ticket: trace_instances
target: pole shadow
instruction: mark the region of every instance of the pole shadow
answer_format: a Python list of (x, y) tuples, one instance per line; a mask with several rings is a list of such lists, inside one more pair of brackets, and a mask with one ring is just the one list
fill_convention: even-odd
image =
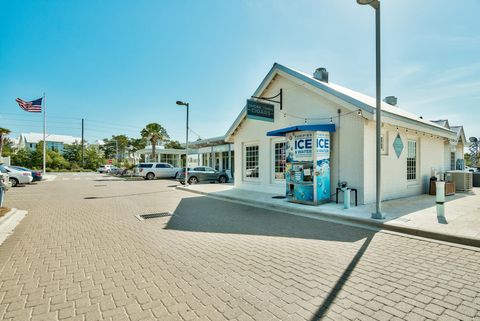
[(373, 236), (368, 236), (363, 244), (349, 264), (335, 284), (330, 291), (328, 295), (324, 300), (322, 304), (318, 309), (310, 320), (311, 321), (316, 321), (323, 320), (332, 304), (347, 281), (367, 249), (372, 240)]

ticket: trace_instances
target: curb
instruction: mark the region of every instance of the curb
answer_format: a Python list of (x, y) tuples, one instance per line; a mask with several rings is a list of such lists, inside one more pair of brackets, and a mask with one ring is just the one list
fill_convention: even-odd
[(7, 214), (0, 218), (0, 245), (10, 236), (15, 228), (21, 221), (26, 215), (29, 211), (14, 209), (16, 208), (12, 208)]
[(306, 209), (299, 209), (294, 213), (282, 206), (263, 202), (255, 200), (249, 200), (247, 201), (239, 197), (220, 195), (212, 195), (211, 193), (195, 190), (182, 186), (175, 187), (180, 190), (203, 195), (221, 200), (232, 201), (256, 207), (283, 212), (291, 215), (295, 215), (320, 220), (341, 223), (353, 224), (358, 227), (362, 227), (377, 230), (384, 230), (426, 238), (446, 242), (480, 248), (480, 239), (477, 239), (449, 234), (443, 234), (438, 232), (427, 230), (421, 230), (408, 227), (389, 224), (385, 224), (384, 222), (349, 216), (340, 216), (336, 214), (314, 211)]

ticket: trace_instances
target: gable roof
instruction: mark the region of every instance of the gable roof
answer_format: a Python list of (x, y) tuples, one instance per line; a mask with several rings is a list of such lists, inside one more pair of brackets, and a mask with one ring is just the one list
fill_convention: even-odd
[(451, 126), (450, 128), (454, 133), (455, 131), (457, 138), (456, 137), (457, 144), (460, 139), (461, 139), (464, 145), (467, 145), (468, 143), (466, 139), (466, 137), (464, 131), (463, 126)]
[[(376, 98), (363, 94), (330, 82), (323, 82), (306, 73), (285, 66), (275, 62), (269, 72), (255, 91), (252, 96), (261, 96), (266, 87), (274, 78), (278, 74), (289, 76), (310, 85), (304, 87), (313, 90), (319, 90), (327, 94), (333, 99), (339, 99), (352, 109), (359, 109), (368, 114), (372, 117), (375, 112)], [(441, 125), (424, 119), (414, 114), (395, 106), (389, 104), (381, 101), (382, 115), (387, 118), (399, 120), (414, 125), (420, 126), (427, 130), (434, 132), (438, 135), (449, 138), (455, 138), (455, 133)], [(232, 135), (240, 124), (246, 117), (246, 106), (245, 106), (225, 135), (226, 140), (229, 141)]]
[(444, 120), (434, 120), (430, 121), (438, 125), (446, 128), (451, 129), (449, 123), (447, 119), (442, 119)]

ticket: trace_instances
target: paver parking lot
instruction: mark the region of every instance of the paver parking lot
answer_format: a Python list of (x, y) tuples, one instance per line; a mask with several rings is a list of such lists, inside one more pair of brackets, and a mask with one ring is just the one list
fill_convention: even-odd
[[(174, 189), (175, 182), (166, 180), (150, 181), (121, 181), (94, 174), (61, 174), (53, 181), (13, 189), (7, 193), (7, 206), (27, 209), (29, 214), (0, 248), (0, 320), (427, 320), (480, 320), (480, 252), (456, 246), (385, 233), (379, 233), (343, 225), (313, 220), (195, 195)], [(140, 221), (134, 215), (172, 211), (174, 216)]]

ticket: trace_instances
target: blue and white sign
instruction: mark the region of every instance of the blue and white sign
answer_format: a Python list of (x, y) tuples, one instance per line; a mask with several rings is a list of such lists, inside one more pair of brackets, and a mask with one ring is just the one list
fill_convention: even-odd
[[(289, 158), (291, 161), (312, 161), (313, 145), (312, 132), (295, 132), (287, 134), (288, 147), (287, 154), (287, 162)], [(317, 139), (316, 143), (317, 155), (317, 160), (322, 159), (329, 158), (330, 148), (330, 138), (328, 132), (317, 132)]]

